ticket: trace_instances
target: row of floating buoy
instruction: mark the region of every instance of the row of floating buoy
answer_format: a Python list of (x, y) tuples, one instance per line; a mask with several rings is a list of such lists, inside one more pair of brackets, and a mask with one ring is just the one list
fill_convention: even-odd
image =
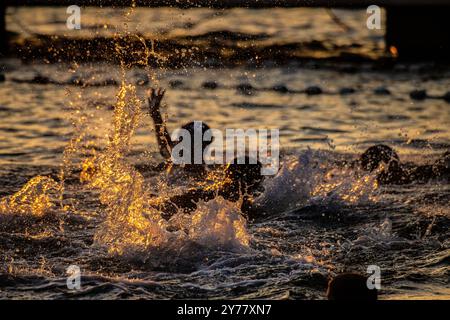
[[(206, 81), (202, 83), (201, 87), (208, 90), (225, 89), (234, 89), (240, 94), (250, 96), (255, 94), (259, 91), (271, 91), (283, 94), (305, 94), (309, 96), (328, 94), (350, 95), (357, 92), (356, 88), (348, 87), (341, 88), (336, 92), (331, 92), (323, 90), (320, 86), (309, 86), (303, 89), (299, 90), (292, 89), (283, 84), (278, 84), (268, 88), (257, 88), (248, 83), (242, 83), (235, 86), (224, 86), (215, 81)], [(114, 79), (108, 79), (97, 82), (85, 82), (82, 78), (75, 76), (64, 82), (59, 82), (41, 75), (37, 75), (28, 80), (18, 79), (10, 79), (14, 82), (23, 83), (46, 84), (71, 85), (88, 86), (112, 86), (120, 84)], [(409, 93), (409, 97), (413, 100), (419, 101), (429, 99), (441, 99), (450, 103), (450, 90), (442, 95), (430, 95), (423, 88), (418, 90), (413, 90)], [(177, 79), (169, 81), (168, 86), (174, 89), (184, 89), (184, 81)], [(374, 89), (373, 92), (376, 95), (391, 95), (391, 91), (383, 85)], [(136, 81), (136, 85), (142, 86), (149, 85), (150, 81), (146, 78), (141, 78)], [(6, 80), (4, 74), (0, 74), (0, 83)]]
[[(233, 87), (240, 93), (246, 95), (252, 95), (258, 91), (274, 91), (279, 93), (288, 94), (290, 93), (311, 95), (329, 94), (350, 95), (357, 92), (356, 88), (348, 87), (341, 88), (336, 92), (330, 92), (324, 91), (320, 86), (309, 86), (301, 90), (294, 90), (289, 88), (283, 84), (276, 85), (270, 88), (256, 88), (247, 82)], [(429, 95), (426, 90), (420, 89), (422, 90), (414, 90), (409, 93), (410, 98), (413, 100), (438, 99), (442, 99), (450, 103), (450, 90), (443, 95)], [(220, 88), (220, 85), (214, 81), (207, 81), (202, 84), (202, 88), (212, 90)], [(391, 91), (385, 87), (381, 86), (374, 89), (373, 92), (376, 95), (391, 95)], [(222, 87), (228, 89), (231, 87)]]
[(18, 79), (14, 78), (10, 79), (12, 82), (21, 83), (26, 83), (46, 85), (50, 84), (59, 85), (66, 85), (87, 86), (116, 86), (120, 83), (114, 79), (106, 79), (96, 82), (85, 82), (81, 77), (75, 76), (66, 81), (57, 81), (45, 76), (40, 75), (36, 75), (30, 79)]

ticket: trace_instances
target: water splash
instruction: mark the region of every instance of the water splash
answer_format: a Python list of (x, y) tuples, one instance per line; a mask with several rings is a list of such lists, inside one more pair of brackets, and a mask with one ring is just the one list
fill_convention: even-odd
[(0, 200), (0, 213), (3, 214), (27, 216), (41, 217), (48, 213), (53, 206), (56, 193), (59, 189), (59, 184), (54, 180), (48, 177), (42, 176), (36, 176), (30, 180), (16, 193), (14, 195), (5, 197)]
[[(162, 218), (162, 213), (155, 208), (156, 204), (166, 200), (172, 188), (164, 184), (158, 185), (158, 196), (151, 195), (150, 185), (128, 160), (127, 155), (132, 145), (132, 139), (141, 117), (141, 102), (136, 95), (136, 88), (124, 81), (117, 96), (112, 123), (111, 133), (105, 151), (83, 161), (80, 179), (90, 187), (100, 191), (100, 202), (107, 206), (107, 216), (96, 234), (95, 239), (98, 244), (107, 246), (110, 253), (126, 256), (134, 256), (165, 246), (171, 246), (175, 243), (190, 241), (209, 247), (237, 247), (248, 246), (249, 238), (245, 228), (245, 220), (241, 215), (237, 204), (229, 203), (222, 199), (218, 199), (207, 203), (199, 203), (196, 211), (193, 215), (176, 214), (174, 219), (168, 222)], [(176, 232), (168, 231), (177, 224)]]
[(211, 246), (211, 244), (218, 247), (227, 248), (238, 248), (247, 247), (250, 241), (250, 237), (246, 229), (246, 222), (240, 211), (240, 204), (227, 201), (221, 197), (218, 197), (207, 203), (201, 201), (197, 204), (198, 208), (190, 218), (187, 224), (189, 231), (188, 235), (189, 239), (205, 246)]
[(354, 169), (348, 168), (341, 168), (337, 169), (333, 169), (327, 172), (323, 180), (320, 184), (316, 185), (312, 192), (312, 202), (317, 203), (327, 204), (339, 202), (349, 204), (358, 204), (365, 203), (376, 200), (377, 193), (379, 186), (376, 178), (376, 174), (371, 173), (367, 173), (360, 175)]
[(272, 179), (267, 180), (265, 184), (265, 192), (259, 197), (255, 201), (258, 207), (262, 208), (270, 213), (274, 211), (281, 212), (290, 210), (311, 204), (326, 205), (335, 204), (356, 204), (365, 202), (375, 200), (379, 186), (376, 180), (376, 174), (363, 174), (352, 168), (338, 167), (334, 164), (332, 154), (319, 150), (307, 149), (297, 157), (289, 157), (285, 160), (279, 173)]
[(149, 197), (148, 191), (145, 187), (144, 177), (127, 161), (126, 156), (131, 146), (131, 140), (138, 125), (141, 113), (140, 109), (141, 103), (137, 97), (135, 87), (123, 81), (118, 93), (112, 122), (113, 126), (109, 138), (106, 149), (94, 157), (86, 159), (83, 163), (80, 180), (88, 183), (89, 187), (99, 190), (101, 203), (107, 206), (107, 218), (100, 227), (96, 237), (97, 242), (109, 245), (109, 251), (114, 253), (123, 254), (126, 248), (131, 245), (138, 247), (158, 246), (165, 238), (162, 220), (156, 210), (146, 206), (146, 202)]

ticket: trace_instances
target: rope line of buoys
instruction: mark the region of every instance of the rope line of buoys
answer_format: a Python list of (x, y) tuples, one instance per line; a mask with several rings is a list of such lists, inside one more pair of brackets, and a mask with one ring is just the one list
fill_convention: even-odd
[[(267, 88), (258, 88), (249, 83), (243, 83), (233, 86), (222, 85), (214, 80), (208, 80), (201, 83), (201, 88), (207, 90), (228, 89), (233, 90), (242, 95), (249, 96), (256, 95), (257, 92), (270, 91), (280, 94), (304, 94), (308, 96), (325, 95), (336, 95), (345, 96), (358, 93), (358, 90), (352, 87), (344, 87), (340, 88), (335, 91), (330, 91), (322, 89), (322, 87), (315, 85), (308, 86), (303, 89), (294, 89), (290, 88), (284, 84), (277, 84)], [(115, 86), (119, 84), (117, 80), (110, 78), (92, 82), (83, 80), (80, 76), (74, 76), (66, 81), (57, 81), (42, 75), (38, 74), (30, 79), (21, 79), (11, 78), (10, 81), (18, 83), (25, 83), (47, 85), (47, 84), (62, 85), (71, 85), (91, 87), (111, 86)], [(409, 92), (409, 96), (411, 100), (420, 101), (431, 99), (442, 99), (450, 104), (450, 90), (442, 95), (431, 95), (424, 89), (415, 89)], [(168, 87), (181, 90), (192, 90), (184, 85), (183, 81), (179, 79), (173, 79), (168, 82)], [(382, 85), (373, 89), (372, 94), (380, 96), (385, 96), (392, 95), (392, 91)], [(147, 77), (137, 76), (136, 85), (141, 86), (146, 86), (150, 84), (150, 80)], [(0, 74), (0, 83), (6, 81), (5, 74)]]

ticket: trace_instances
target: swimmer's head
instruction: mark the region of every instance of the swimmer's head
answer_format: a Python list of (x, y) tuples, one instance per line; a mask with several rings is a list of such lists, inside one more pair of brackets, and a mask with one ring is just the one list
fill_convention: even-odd
[[(187, 132), (190, 137), (190, 141), (191, 157), (189, 164), (194, 164), (194, 152), (196, 145), (197, 141), (194, 139), (200, 139), (201, 145), (202, 150), (201, 151), (202, 156), (206, 148), (213, 142), (214, 138), (213, 135), (209, 141), (204, 141), (203, 138), (205, 134), (211, 128), (207, 124), (201, 121), (193, 121), (183, 125), (180, 129)], [(177, 144), (183, 142), (183, 138), (179, 137), (175, 142)]]
[(264, 178), (264, 177), (261, 173), (262, 168), (262, 164), (258, 161), (253, 161), (250, 157), (246, 156), (239, 159), (235, 158), (232, 163), (228, 164), (225, 173), (225, 177), (227, 181), (229, 181), (222, 193), (224, 193), (228, 197), (235, 198), (239, 198), (241, 194), (250, 194), (256, 191), (260, 185)]
[(328, 300), (353, 301), (376, 301), (378, 297), (378, 293), (376, 289), (369, 289), (367, 285), (367, 277), (359, 274), (353, 273), (344, 273), (337, 276), (329, 282), (328, 286), (327, 295)]
[(360, 160), (361, 167), (365, 170), (369, 171), (373, 171), (377, 169), (382, 163), (386, 164), (397, 163), (399, 162), (399, 158), (397, 154), (393, 149), (386, 145), (379, 144), (371, 147), (366, 150), (361, 156), (359, 162)]
[[(193, 141), (194, 137), (195, 130), (199, 130), (201, 124), (201, 135), (202, 139), (204, 135), (210, 128), (207, 124), (201, 121), (193, 121), (195, 122), (190, 122), (182, 126), (181, 129), (183, 129), (188, 131), (191, 137), (191, 141)], [(205, 148), (212, 143), (213, 139), (209, 140), (211, 141), (202, 141), (203, 148)], [(197, 123), (198, 127), (195, 127)]]

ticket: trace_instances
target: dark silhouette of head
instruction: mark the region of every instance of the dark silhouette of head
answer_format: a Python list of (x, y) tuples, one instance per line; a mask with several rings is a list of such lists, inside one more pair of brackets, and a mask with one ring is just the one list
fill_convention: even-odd
[(360, 157), (360, 164), (363, 169), (371, 172), (375, 170), (383, 163), (388, 165), (393, 164), (393, 166), (399, 163), (399, 158), (397, 153), (390, 147), (386, 145), (380, 144), (368, 148)]
[[(212, 136), (211, 140), (207, 141), (203, 141), (203, 139), (204, 133), (211, 129), (210, 128), (207, 124), (201, 121), (197, 121), (193, 122), (190, 122), (182, 126), (181, 129), (187, 130), (190, 136), (191, 156), (191, 160), (189, 164), (194, 164), (194, 152), (195, 146), (194, 139), (196, 130), (199, 130), (201, 124), (201, 141), (202, 149), (201, 151), (203, 156), (205, 149), (212, 143), (214, 138)], [(181, 138), (178, 142), (182, 142)], [(197, 126), (196, 128), (196, 124), (197, 122)]]
[[(195, 129), (196, 131), (195, 123), (197, 122), (200, 126), (201, 123), (201, 128), (202, 138), (205, 133), (206, 132), (211, 129), (207, 124), (201, 121), (196, 121), (196, 122), (190, 122), (182, 126), (181, 129), (187, 130), (190, 133), (191, 137), (191, 141), (193, 141), (194, 137)], [(211, 141), (204, 141), (202, 140), (202, 144), (203, 148), (205, 148), (212, 143), (213, 139), (209, 140)]]
[(367, 277), (359, 274), (353, 273), (344, 273), (337, 276), (329, 282), (328, 286), (327, 295), (328, 300), (349, 301), (376, 301), (378, 297), (378, 293), (376, 289), (369, 289), (367, 285)]
[(235, 158), (232, 163), (228, 164), (225, 173), (225, 180), (227, 181), (220, 193), (227, 199), (237, 201), (241, 195), (254, 193), (258, 188), (264, 177), (261, 173), (262, 165), (259, 161), (253, 161), (250, 157), (246, 156), (239, 160)]

